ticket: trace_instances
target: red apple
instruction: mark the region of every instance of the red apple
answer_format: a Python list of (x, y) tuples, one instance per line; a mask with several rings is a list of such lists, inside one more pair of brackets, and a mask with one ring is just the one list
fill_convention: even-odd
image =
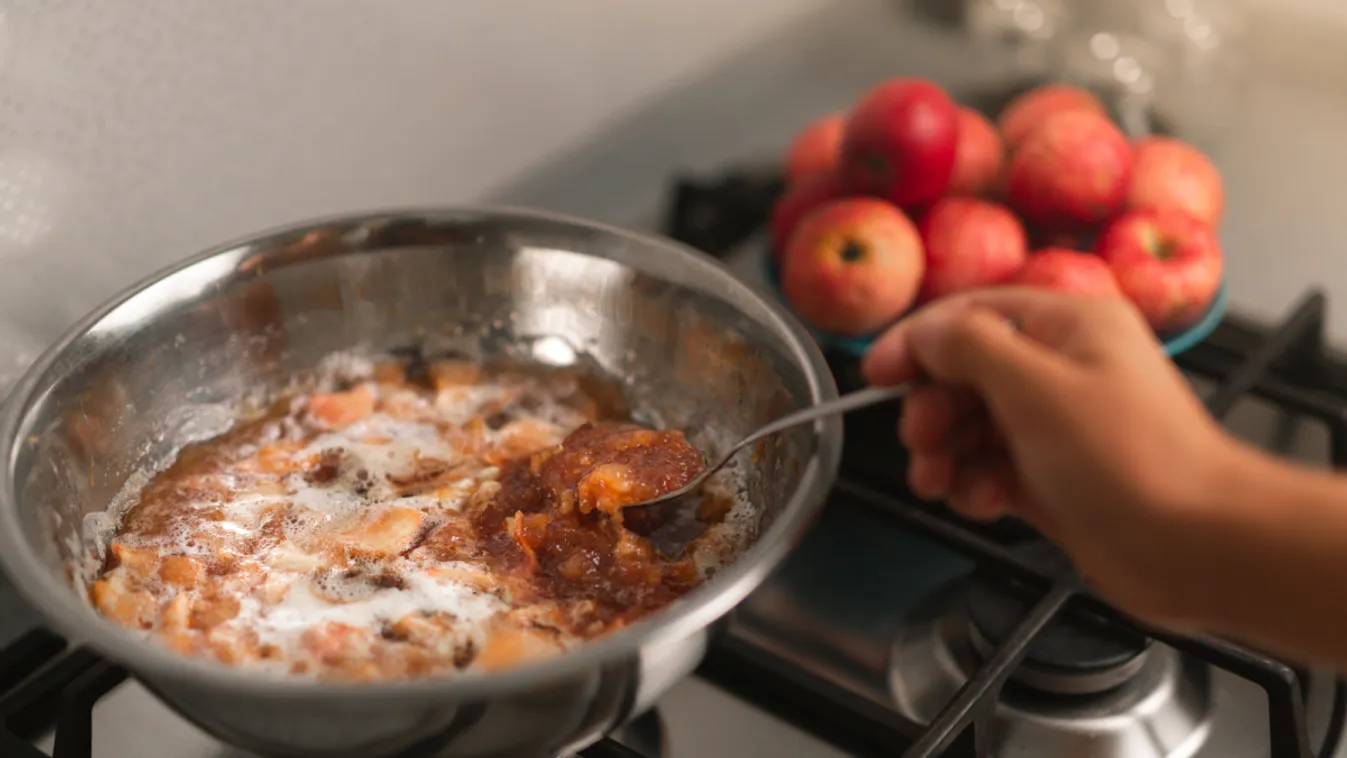
[(779, 264), (788, 245), (792, 233), (801, 219), (818, 206), (843, 195), (840, 182), (834, 174), (818, 174), (808, 176), (789, 186), (774, 205), (769, 222), (769, 235), (774, 259)]
[(940, 200), (920, 221), (920, 230), (925, 251), (926, 273), (920, 292), (920, 300), (927, 301), (960, 291), (999, 284), (1012, 276), (1025, 263), (1027, 246), (1026, 234), (1020, 223), (1008, 209), (994, 203), (968, 198), (951, 197)]
[(998, 126), (1007, 149), (1013, 151), (1049, 117), (1063, 112), (1084, 111), (1104, 115), (1106, 110), (1102, 103), (1089, 91), (1070, 85), (1052, 84), (1037, 87), (1018, 96), (1007, 105), (998, 118)]
[(1004, 163), (1004, 151), (1000, 137), (989, 121), (977, 111), (965, 107), (958, 110), (958, 139), (955, 164), (948, 191), (952, 194), (975, 195), (985, 195), (994, 189), (998, 183)]
[(1022, 268), (1010, 279), (1009, 283), (1075, 294), (1122, 297), (1122, 293), (1109, 265), (1097, 255), (1059, 247), (1051, 247), (1039, 250), (1031, 254)]
[(809, 175), (819, 173), (834, 173), (838, 168), (845, 118), (840, 112), (818, 118), (806, 126), (797, 136), (788, 149), (786, 157), (786, 181), (793, 183)]
[(839, 335), (866, 335), (885, 327), (913, 305), (925, 266), (918, 230), (903, 212), (887, 202), (874, 198), (854, 197), (830, 201), (805, 217), (792, 235), (782, 270), (782, 293), (803, 319), (819, 329)]
[(1026, 138), (1011, 158), (1007, 181), (1007, 199), (1028, 223), (1043, 230), (1072, 231), (1097, 224), (1114, 216), (1123, 208), (1132, 174), (1132, 148), (1122, 132), (1106, 117), (1089, 111), (1070, 111), (1051, 116)]
[(1223, 211), (1224, 194), (1222, 181), (1218, 171), (1209, 159), (1195, 147), (1174, 138), (1156, 136), (1138, 140), (1134, 146), (1135, 161), (1132, 180), (1128, 195), (1127, 206), (1133, 209), (1155, 208), (1180, 210), (1214, 227), (1218, 225)]
[(1097, 242), (1096, 251), (1110, 266), (1122, 292), (1134, 303), (1156, 331), (1163, 334), (1191, 325), (1208, 309), (1220, 286), (1223, 268), (1222, 250), (1214, 231), (1200, 219), (1177, 210), (1139, 210), (1126, 213), (1108, 226)]
[(932, 202), (941, 196), (948, 186), (954, 167), (958, 138), (958, 107), (938, 85), (924, 79), (900, 78), (882, 83), (864, 95), (850, 114), (844, 132), (840, 170), (847, 187), (855, 192), (880, 196), (901, 207), (910, 207)]

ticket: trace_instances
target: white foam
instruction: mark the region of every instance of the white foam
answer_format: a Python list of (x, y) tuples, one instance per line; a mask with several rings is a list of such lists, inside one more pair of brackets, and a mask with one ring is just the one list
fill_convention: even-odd
[(314, 372), (318, 387), (329, 389), (338, 385), (367, 380), (374, 374), (375, 360), (365, 354), (355, 351), (342, 351), (327, 355), (319, 362)]
[[(314, 592), (315, 584), (309, 580), (295, 582), (279, 604), (259, 609), (253, 623), (265, 641), (285, 647), (291, 646), (304, 631), (318, 624), (336, 622), (376, 632), (385, 622), (395, 621), (413, 613), (438, 611), (452, 614), (458, 622), (473, 627), (482, 626), (496, 614), (509, 609), (501, 599), (460, 582), (438, 580), (419, 571), (410, 571), (403, 578), (403, 588), (372, 588), (363, 596), (352, 597), (346, 602), (334, 602)], [(335, 587), (327, 586), (321, 589), (328, 597), (341, 594)]]
[(438, 392), (434, 402), (438, 416), (448, 422), (455, 424), (465, 424), (480, 414), (482, 408), (489, 403), (496, 402), (508, 397), (511, 390), (505, 387), (483, 384), (479, 385), (451, 386)]

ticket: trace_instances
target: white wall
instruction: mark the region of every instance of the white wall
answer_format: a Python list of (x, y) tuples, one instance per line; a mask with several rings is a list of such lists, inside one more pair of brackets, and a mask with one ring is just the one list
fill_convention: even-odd
[[(458, 203), (494, 198), (543, 205), (625, 223), (654, 209), (670, 171), (714, 168), (777, 150), (808, 117), (845, 105), (874, 81), (899, 72), (933, 77), (958, 90), (1006, 74), (970, 55), (957, 34), (921, 28), (901, 14), (896, 0), (0, 0), (0, 384), (9, 362), (21, 360), (101, 299), (160, 265), (219, 241), (309, 215), (380, 206)], [(1347, 296), (1347, 228), (1341, 219), (1347, 196), (1347, 28), (1332, 22), (1342, 0), (1295, 0), (1295, 6), (1261, 6), (1254, 65), (1240, 88), (1240, 111), (1221, 126), (1213, 148), (1231, 187), (1226, 239), (1236, 306), (1264, 315), (1277, 314), (1309, 282), (1324, 282), (1342, 303)], [(1347, 308), (1335, 308), (1335, 335), (1347, 341)]]
[[(64, 0), (0, 0), (0, 267), (0, 313), (48, 333), (146, 271), (214, 242), (309, 215), (388, 205), (468, 202), (483, 197), (631, 111), (826, 4), (824, 0)], [(49, 290), (45, 298), (14, 308), (36, 285)]]

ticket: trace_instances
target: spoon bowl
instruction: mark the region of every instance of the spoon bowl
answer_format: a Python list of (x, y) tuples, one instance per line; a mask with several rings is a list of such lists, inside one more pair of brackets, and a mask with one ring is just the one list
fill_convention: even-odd
[(828, 416), (839, 415), (903, 397), (913, 386), (912, 382), (886, 387), (870, 387), (844, 394), (836, 399), (817, 404), (782, 417), (763, 426), (738, 440), (718, 457), (714, 459), (695, 477), (682, 487), (661, 496), (622, 507), (624, 516), (656, 507), (667, 508), (672, 504), (696, 499), (708, 479), (730, 462), (739, 451), (763, 439), (787, 430)]

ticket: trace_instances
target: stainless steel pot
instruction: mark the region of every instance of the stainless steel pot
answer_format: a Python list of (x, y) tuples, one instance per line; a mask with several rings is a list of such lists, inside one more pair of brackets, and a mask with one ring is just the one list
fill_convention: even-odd
[(626, 380), (633, 404), (665, 424), (736, 436), (783, 412), (833, 397), (837, 391), (819, 351), (791, 317), (700, 253), (664, 240), (560, 216), (512, 210), (445, 210), (334, 218), (276, 231), (203, 253), (138, 285), (87, 317), (45, 354), (16, 386), (0, 418), (0, 558), (7, 573), (53, 627), (124, 665), (171, 707), (226, 742), (275, 756), (550, 756), (577, 749), (645, 709), (700, 661), (711, 627), (762, 581), (808, 528), (838, 470), (842, 424), (835, 418), (783, 436), (741, 462), (748, 467), (749, 494), (762, 515), (754, 545), (697, 591), (640, 624), (551, 661), (489, 676), (373, 685), (333, 685), (271, 677), (179, 656), (99, 617), (86, 604), (67, 573), (71, 558), (89, 546), (85, 516), (104, 510), (132, 473), (164, 463), (183, 443), (214, 435), (229, 425), (241, 396), (276, 386), (333, 351), (405, 347), (519, 353), (556, 364), (589, 359)]

